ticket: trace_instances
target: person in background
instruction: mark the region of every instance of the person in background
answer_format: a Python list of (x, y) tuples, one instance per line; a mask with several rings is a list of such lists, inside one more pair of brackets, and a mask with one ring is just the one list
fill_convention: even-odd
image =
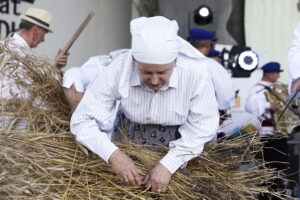
[(277, 105), (268, 101), (265, 93), (271, 88), (274, 83), (276, 83), (282, 71), (280, 68), (280, 64), (276, 62), (270, 62), (266, 64), (261, 68), (263, 71), (263, 75), (262, 80), (257, 83), (251, 88), (246, 100), (245, 107), (246, 111), (253, 114), (259, 118), (262, 123), (261, 131), (260, 129), (259, 133), (260, 135), (273, 134), (274, 129), (274, 125), (272, 121), (272, 113), (278, 109)]
[(112, 61), (116, 59), (120, 54), (127, 53), (129, 49), (121, 49), (112, 52), (108, 55), (105, 55), (90, 57), (88, 61), (84, 63), (81, 67), (73, 67), (65, 71), (63, 77), (63, 81), (62, 85), (64, 89), (64, 93), (67, 100), (71, 108), (71, 113), (73, 113), (81, 100), (86, 90), (94, 81), (99, 75), (103, 69), (112, 63)]
[[(15, 48), (18, 52), (20, 47), (24, 51), (31, 52), (31, 48), (32, 49), (36, 47), (45, 40), (45, 36), (48, 32), (52, 33), (50, 26), (52, 15), (49, 11), (43, 9), (35, 8), (29, 8), (25, 15), (21, 15), (21, 21), (19, 25), (19, 30), (11, 35), (9, 41), (10, 45)], [(68, 58), (68, 54), (61, 55), (61, 50), (59, 50), (56, 57), (56, 68), (60, 69), (66, 65)]]
[(214, 49), (210, 49), (209, 53), (208, 53), (207, 57), (215, 59), (216, 61), (220, 63), (221, 61), (220, 57), (221, 53), (220, 51)]
[[(2, 57), (0, 65), (1, 71), (0, 75), (1, 79), (0, 87), (1, 89), (0, 97), (3, 101), (2, 106), (5, 108), (9, 101), (15, 100), (17, 99), (33, 105), (39, 104), (42, 100), (37, 96), (32, 102), (32, 98), (27, 90), (21, 86), (20, 81), (14, 79), (17, 77), (21, 78), (23, 82), (28, 84), (32, 80), (26, 76), (25, 66), (14, 59), (12, 55), (16, 54), (21, 57), (31, 56), (36, 57), (36, 53), (32, 50), (42, 42), (43, 42), (47, 33), (52, 31), (50, 28), (50, 24), (52, 16), (50, 12), (46, 10), (37, 8), (29, 8), (26, 13), (27, 14), (21, 16), (21, 21), (19, 27), (19, 31), (9, 35), (4, 41), (1, 41), (1, 45), (5, 46), (12, 54), (6, 54)], [(16, 116), (12, 115), (0, 115), (0, 130), (6, 130), (12, 126), (9, 124), (15, 124), (16, 129), (28, 129), (28, 122), (24, 117), (20, 120), (16, 120)], [(56, 61), (56, 67), (59, 69), (67, 64), (68, 55), (61, 55), (59, 50)], [(17, 68), (11, 67), (10, 62), (11, 64)], [(42, 106), (44, 110), (47, 108)]]
[[(77, 140), (110, 164), (115, 173), (124, 184), (135, 185), (143, 185), (147, 188), (151, 187), (152, 192), (165, 192), (173, 173), (191, 159), (202, 152), (205, 143), (209, 141), (214, 137), (218, 124), (218, 110), (211, 79), (204, 64), (198, 61), (202, 56), (198, 53), (185, 41), (177, 35), (178, 23), (161, 16), (147, 18), (143, 17), (132, 20), (130, 24), (130, 30), (132, 37), (131, 49), (126, 54), (122, 54), (118, 57), (107, 67), (103, 71), (87, 90), (71, 118), (71, 132), (75, 135)], [(157, 147), (161, 145), (169, 146), (169, 151), (147, 174), (145, 178), (140, 177), (140, 171), (132, 159), (115, 145), (107, 136), (109, 132), (104, 128), (108, 121), (113, 115), (117, 100), (120, 101), (120, 106), (126, 120), (126, 136), (139, 144), (149, 147)], [(192, 152), (188, 155), (182, 152)], [(188, 56), (194, 55), (195, 59)], [(117, 131), (116, 135), (121, 133)], [(189, 53), (184, 52), (186, 49)]]
[(234, 106), (235, 102), (235, 91), (234, 86), (229, 73), (226, 70), (219, 62), (214, 59), (209, 57), (209, 52), (214, 53), (218, 51), (212, 51), (213, 41), (217, 40), (215, 33), (205, 30), (197, 28), (191, 28), (189, 31), (189, 38), (190, 44), (196, 48), (201, 54), (205, 56), (202, 60), (202, 62), (205, 62), (208, 70), (211, 76), (213, 83), (216, 97), (220, 114), (220, 126), (224, 120), (230, 116), (229, 111)]
[[(294, 31), (293, 38), (292, 42), (288, 49), (287, 60), (289, 76), (290, 79), (289, 84), (289, 93), (291, 94), (299, 91), (300, 87), (300, 23), (298, 23)], [(298, 127), (294, 129), (293, 139), (294, 138), (300, 145), (300, 136), (299, 131), (300, 133), (300, 127)], [(300, 100), (299, 93), (298, 93), (295, 99), (295, 103), (297, 106), (298, 113), (300, 113)], [(299, 188), (298, 193), (298, 199), (300, 196), (300, 176), (298, 171), (298, 180), (294, 181), (298, 183)], [(298, 5), (300, 5), (299, 2)]]
[(291, 44), (288, 49), (287, 59), (288, 63), (288, 70), (290, 79), (289, 84), (289, 91), (291, 92), (289, 93), (298, 91), (300, 88), (300, 43), (300, 22), (296, 27), (294, 31), (294, 35), (293, 40)]
[[(287, 138), (285, 137), (278, 138), (278, 133), (275, 133), (275, 126), (274, 121), (272, 117), (272, 113), (278, 110), (277, 104), (269, 102), (265, 94), (265, 93), (269, 91), (277, 81), (280, 76), (280, 74), (283, 70), (280, 69), (280, 64), (276, 62), (269, 62), (264, 65), (261, 69), (263, 70), (263, 75), (262, 80), (257, 83), (251, 88), (246, 100), (245, 106), (245, 110), (250, 113), (258, 117), (261, 122), (261, 126), (258, 131), (258, 135), (263, 136), (264, 145), (263, 152), (263, 159), (267, 162), (266, 165), (270, 168), (274, 168), (278, 170), (286, 171), (288, 159), (287, 154), (288, 153)], [(276, 190), (282, 190), (285, 186), (281, 180), (274, 180), (274, 183), (271, 187)], [(270, 199), (267, 197), (263, 194), (261, 194), (259, 199)], [(272, 199), (277, 199), (276, 197), (272, 197)]]
[[(89, 60), (80, 67), (73, 67), (69, 69), (64, 73), (63, 78), (63, 82), (62, 84), (65, 96), (69, 104), (71, 109), (71, 113), (73, 113), (77, 107), (83, 97), (84, 93), (87, 89), (103, 71), (102, 70), (107, 67), (121, 54), (128, 53), (128, 49), (121, 49), (112, 52), (111, 51), (109, 55), (105, 55), (90, 57)], [(117, 114), (119, 106), (119, 101), (116, 106), (115, 113), (112, 117), (107, 124), (106, 130), (108, 130), (108, 134), (110, 132), (112, 133), (108, 135), (110, 139), (113, 131), (115, 121)]]

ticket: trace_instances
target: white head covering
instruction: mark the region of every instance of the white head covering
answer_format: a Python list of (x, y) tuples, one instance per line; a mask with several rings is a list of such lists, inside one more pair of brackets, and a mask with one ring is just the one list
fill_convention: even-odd
[(172, 21), (164, 17), (160, 16), (156, 16), (147, 18), (146, 17), (142, 17), (132, 20), (130, 24), (130, 29), (132, 37), (132, 47), (127, 56), (122, 75), (121, 76), (119, 85), (118, 90), (123, 98), (127, 98), (128, 96), (130, 84), (129, 80), (134, 68), (132, 64), (132, 56), (138, 61), (143, 63), (154, 64), (167, 64), (172, 62), (176, 59), (179, 54), (189, 57), (193, 59), (197, 59), (206, 57), (186, 41), (181, 38), (177, 35), (178, 27), (178, 23), (174, 20)]
[(164, 17), (160, 16), (150, 17), (151, 18), (142, 17), (132, 20), (130, 24), (130, 29), (132, 37), (132, 41), (131, 50), (134, 58), (138, 61), (143, 63), (158, 64), (167, 64), (173, 62), (176, 58), (179, 52), (181, 45), (177, 33), (178, 29), (178, 25), (176, 21), (172, 21)]

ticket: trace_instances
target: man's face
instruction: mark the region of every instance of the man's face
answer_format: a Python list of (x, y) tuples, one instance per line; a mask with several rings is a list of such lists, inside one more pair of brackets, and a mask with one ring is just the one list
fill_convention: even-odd
[(142, 63), (135, 61), (135, 67), (137, 67), (139, 76), (141, 83), (145, 84), (146, 85), (151, 89), (155, 91), (157, 91), (164, 85), (168, 83), (176, 63), (175, 61), (171, 63), (167, 64), (150, 64)]
[(205, 46), (201, 49), (201, 53), (202, 53), (206, 56), (208, 56), (209, 52), (213, 45), (212, 41), (211, 40), (207, 40)]
[(280, 77), (280, 73), (276, 72), (272, 73), (269, 73), (269, 77), (271, 81), (271, 82), (275, 83), (279, 78)]
[(45, 29), (38, 26), (34, 26), (33, 29), (33, 35), (32, 42), (30, 46), (32, 48), (34, 48), (38, 46), (38, 44), (44, 41), (45, 35), (48, 31)]

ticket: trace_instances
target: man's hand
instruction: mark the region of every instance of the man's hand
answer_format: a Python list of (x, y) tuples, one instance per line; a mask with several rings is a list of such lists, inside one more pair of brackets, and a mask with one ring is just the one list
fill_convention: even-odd
[(273, 110), (271, 111), (276, 112), (278, 109), (279, 111), (279, 106), (277, 104), (273, 103), (271, 103), (271, 106), (270, 110)]
[(296, 79), (292, 84), (291, 89), (292, 92), (295, 92), (300, 89), (300, 78)]
[(166, 192), (168, 185), (171, 179), (172, 174), (161, 164), (159, 164), (155, 166), (146, 177), (143, 183), (144, 184), (146, 188), (151, 187), (151, 191), (154, 192), (160, 193), (162, 192)]
[(132, 159), (128, 157), (125, 153), (118, 149), (119, 150), (114, 151), (109, 160), (114, 171), (122, 183), (129, 185), (135, 186), (137, 185), (141, 185), (140, 172), (140, 171), (136, 166)]
[(56, 67), (59, 69), (64, 68), (62, 67), (66, 66), (68, 59), (69, 53), (64, 54), (60, 54), (62, 53), (62, 51), (60, 48), (59, 50), (56, 57)]

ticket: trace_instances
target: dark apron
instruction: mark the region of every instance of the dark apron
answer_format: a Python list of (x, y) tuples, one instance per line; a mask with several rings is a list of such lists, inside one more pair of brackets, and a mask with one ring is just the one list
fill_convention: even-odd
[(133, 142), (137, 144), (145, 146), (145, 148), (154, 149), (158, 147), (168, 146), (170, 141), (176, 140), (182, 137), (178, 131), (179, 125), (173, 126), (165, 126), (157, 124), (140, 124), (130, 121), (122, 112), (118, 112), (112, 137), (112, 141), (124, 142), (128, 141)]

